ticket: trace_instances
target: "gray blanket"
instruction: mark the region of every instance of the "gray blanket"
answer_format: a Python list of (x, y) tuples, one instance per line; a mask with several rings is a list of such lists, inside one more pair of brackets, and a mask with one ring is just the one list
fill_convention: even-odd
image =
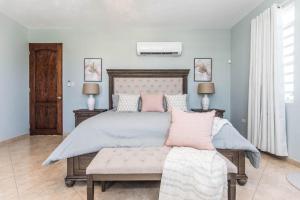
[[(46, 165), (56, 161), (80, 155), (99, 151), (101, 148), (110, 147), (150, 147), (161, 146), (164, 144), (170, 124), (170, 113), (146, 112), (137, 112), (133, 113), (127, 112), (120, 112), (108, 111), (93, 117), (83, 122), (72, 131), (61, 144), (57, 147), (43, 164)], [(229, 125), (224, 125), (218, 134), (213, 138), (213, 143), (216, 148), (227, 149), (240, 149), (245, 150), (247, 156), (254, 167), (259, 167), (260, 159), (260, 153), (254, 146), (243, 137), (239, 133), (236, 129)]]

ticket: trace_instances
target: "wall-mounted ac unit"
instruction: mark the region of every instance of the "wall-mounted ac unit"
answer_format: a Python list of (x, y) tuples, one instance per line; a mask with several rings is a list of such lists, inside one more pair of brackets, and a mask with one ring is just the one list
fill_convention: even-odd
[(182, 43), (180, 42), (137, 42), (137, 55), (165, 55), (180, 56), (182, 52)]

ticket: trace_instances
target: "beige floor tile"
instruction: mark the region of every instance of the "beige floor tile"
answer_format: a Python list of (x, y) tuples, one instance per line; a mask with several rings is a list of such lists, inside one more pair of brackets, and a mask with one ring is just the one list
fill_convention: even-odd
[[(66, 161), (62, 161), (49, 166), (41, 166), (42, 163), (62, 140), (61, 136), (35, 136), (31, 137), (27, 136), (18, 139), (7, 144), (0, 144), (0, 200), (63, 200), (86, 200), (86, 185), (84, 182), (76, 183), (74, 187), (69, 188), (64, 185), (64, 178), (66, 175)], [(286, 175), (290, 172), (300, 171), (300, 169), (290, 164), (283, 160), (278, 159), (266, 154), (262, 154), (262, 161), (259, 169), (253, 168), (248, 160), (246, 162), (246, 172), (248, 176), (248, 183), (244, 186), (237, 186), (237, 200), (254, 200), (300, 199), (300, 191), (289, 184), (286, 179)], [(95, 200), (156, 200), (159, 193), (159, 183), (146, 183), (140, 182), (134, 183), (128, 182), (116, 183), (105, 192), (101, 192), (100, 184), (96, 184), (95, 189)]]
[[(98, 183), (95, 184), (95, 199), (98, 200), (102, 200), (106, 199), (113, 200), (125, 199), (132, 200), (141, 200), (139, 199), (148, 200), (156, 200), (158, 199), (159, 189), (159, 183), (155, 182), (134, 182), (136, 183), (128, 182), (118, 182), (116, 183), (115, 183), (104, 192), (101, 192), (101, 185)], [(74, 189), (80, 194), (81, 198), (86, 199), (87, 194), (86, 193), (86, 187), (85, 183), (79, 183), (74, 186)]]
[(255, 192), (255, 188), (250, 188), (243, 186), (237, 186), (237, 190), (236, 199), (239, 200), (252, 200)]
[(82, 199), (77, 193), (77, 192), (72, 189), (67, 190), (69, 191), (62, 191), (64, 192), (59, 191), (59, 192), (48, 191), (44, 191), (28, 193), (21, 195), (21, 200), (32, 200), (36, 199), (41, 200), (82, 200)]
[(12, 199), (18, 199), (18, 194), (17, 187), (15, 182), (14, 177), (2, 178), (1, 176), (0, 183), (0, 198), (1, 200)]
[(275, 199), (273, 200), (279, 199), (288, 199), (293, 200), (300, 199), (300, 190), (298, 190), (288, 183), (286, 176), (289, 172), (299, 171), (300, 173), (300, 169), (286, 162), (287, 161), (271, 158), (270, 158), (262, 177), (257, 190), (255, 194), (255, 200), (266, 199)]
[(18, 194), (16, 193), (8, 195), (0, 195), (0, 199), (3, 200), (19, 200)]
[(13, 167), (10, 161), (8, 161), (6, 165), (2, 163), (0, 166), (0, 177), (2, 178), (6, 178), (13, 177), (14, 175)]
[(8, 145), (2, 145), (4, 146), (0, 146), (0, 167), (4, 165), (8, 165), (6, 164), (10, 162), (10, 157)]
[(283, 186), (276, 185), (276, 186), (268, 184), (260, 184), (258, 189), (255, 194), (254, 199), (255, 200), (298, 200), (300, 199), (300, 195), (298, 191), (292, 190), (287, 186)]

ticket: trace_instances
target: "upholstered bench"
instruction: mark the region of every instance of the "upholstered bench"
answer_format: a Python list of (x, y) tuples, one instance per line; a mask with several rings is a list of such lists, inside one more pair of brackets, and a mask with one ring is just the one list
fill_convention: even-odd
[[(98, 181), (102, 181), (102, 191), (105, 192), (105, 182), (110, 181), (160, 181), (162, 176), (164, 162), (168, 153), (171, 148), (163, 147), (151, 148), (105, 148), (100, 151), (95, 157), (87, 168), (86, 173), (88, 177), (87, 188), (87, 200), (94, 200), (94, 182)], [(227, 159), (220, 154), (226, 161), (227, 165), (228, 173), (228, 200), (235, 200), (236, 186), (236, 176), (237, 170), (236, 166)]]

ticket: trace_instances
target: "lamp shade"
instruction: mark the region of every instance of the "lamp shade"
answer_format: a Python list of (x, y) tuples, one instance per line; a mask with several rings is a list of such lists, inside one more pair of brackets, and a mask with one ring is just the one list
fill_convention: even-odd
[(215, 91), (214, 83), (199, 83), (198, 86), (198, 94), (213, 94)]
[(99, 84), (95, 83), (84, 83), (83, 86), (82, 93), (88, 95), (95, 95), (100, 93), (100, 91)]

